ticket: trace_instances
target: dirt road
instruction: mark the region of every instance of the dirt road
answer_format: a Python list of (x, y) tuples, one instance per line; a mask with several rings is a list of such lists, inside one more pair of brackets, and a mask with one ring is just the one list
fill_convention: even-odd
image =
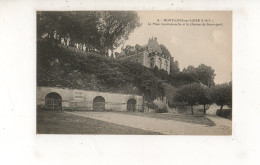
[(138, 116), (108, 112), (65, 112), (67, 113), (84, 117), (86, 117), (104, 121), (121, 125), (128, 126), (145, 130), (158, 132), (163, 134), (170, 135), (231, 135), (232, 133), (232, 127), (231, 120), (226, 119), (218, 117), (219, 116), (206, 116), (216, 123), (216, 126), (207, 126), (199, 124), (195, 124), (182, 122), (171, 120), (165, 120), (161, 119), (153, 118)]

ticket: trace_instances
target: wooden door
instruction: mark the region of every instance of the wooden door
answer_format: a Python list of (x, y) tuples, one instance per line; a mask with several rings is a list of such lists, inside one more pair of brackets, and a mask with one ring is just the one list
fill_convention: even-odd
[(136, 100), (134, 99), (129, 99), (127, 103), (127, 110), (130, 111), (136, 111)]
[(60, 95), (56, 93), (52, 92), (54, 93), (48, 93), (50, 94), (46, 95), (45, 100), (45, 106), (47, 109), (54, 110), (61, 110), (62, 108), (62, 99)]
[(104, 111), (105, 109), (105, 99), (103, 97), (99, 96), (98, 96), (94, 98), (93, 103), (93, 110), (100, 111)]

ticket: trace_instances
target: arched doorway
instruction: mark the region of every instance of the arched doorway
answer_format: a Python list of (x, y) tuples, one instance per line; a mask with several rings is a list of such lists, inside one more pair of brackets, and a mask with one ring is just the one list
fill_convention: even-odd
[(136, 111), (136, 100), (134, 99), (129, 99), (127, 103), (127, 110), (130, 111)]
[(93, 110), (101, 111), (105, 110), (105, 99), (103, 98), (104, 97), (98, 96), (94, 98), (93, 101)]
[(61, 110), (62, 108), (62, 97), (57, 93), (54, 92), (47, 94), (45, 98), (45, 106), (47, 109), (54, 110)]

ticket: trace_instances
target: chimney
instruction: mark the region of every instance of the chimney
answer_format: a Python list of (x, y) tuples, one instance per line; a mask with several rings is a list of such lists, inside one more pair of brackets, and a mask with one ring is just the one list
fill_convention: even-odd
[(157, 43), (157, 37), (154, 37), (154, 39)]

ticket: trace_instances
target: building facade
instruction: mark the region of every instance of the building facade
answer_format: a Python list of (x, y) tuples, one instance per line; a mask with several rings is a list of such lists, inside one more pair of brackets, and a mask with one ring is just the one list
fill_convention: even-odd
[(143, 97), (138, 95), (125, 94), (117, 93), (102, 92), (85, 90), (71, 89), (66, 88), (50, 87), (37, 87), (37, 108), (43, 108), (53, 110), (89, 110), (102, 111), (106, 110), (121, 111), (142, 111), (143, 105)]
[(151, 68), (158, 67), (158, 69), (162, 69), (166, 71), (167, 71), (168, 74), (170, 74), (170, 61), (172, 57), (169, 56), (164, 54), (160, 46), (157, 41), (157, 38), (152, 38), (148, 40), (148, 44), (142, 46), (138, 45), (132, 46), (127, 45), (125, 48), (122, 48), (120, 53), (117, 53), (115, 54), (116, 58), (127, 60), (139, 63), (146, 67)]

